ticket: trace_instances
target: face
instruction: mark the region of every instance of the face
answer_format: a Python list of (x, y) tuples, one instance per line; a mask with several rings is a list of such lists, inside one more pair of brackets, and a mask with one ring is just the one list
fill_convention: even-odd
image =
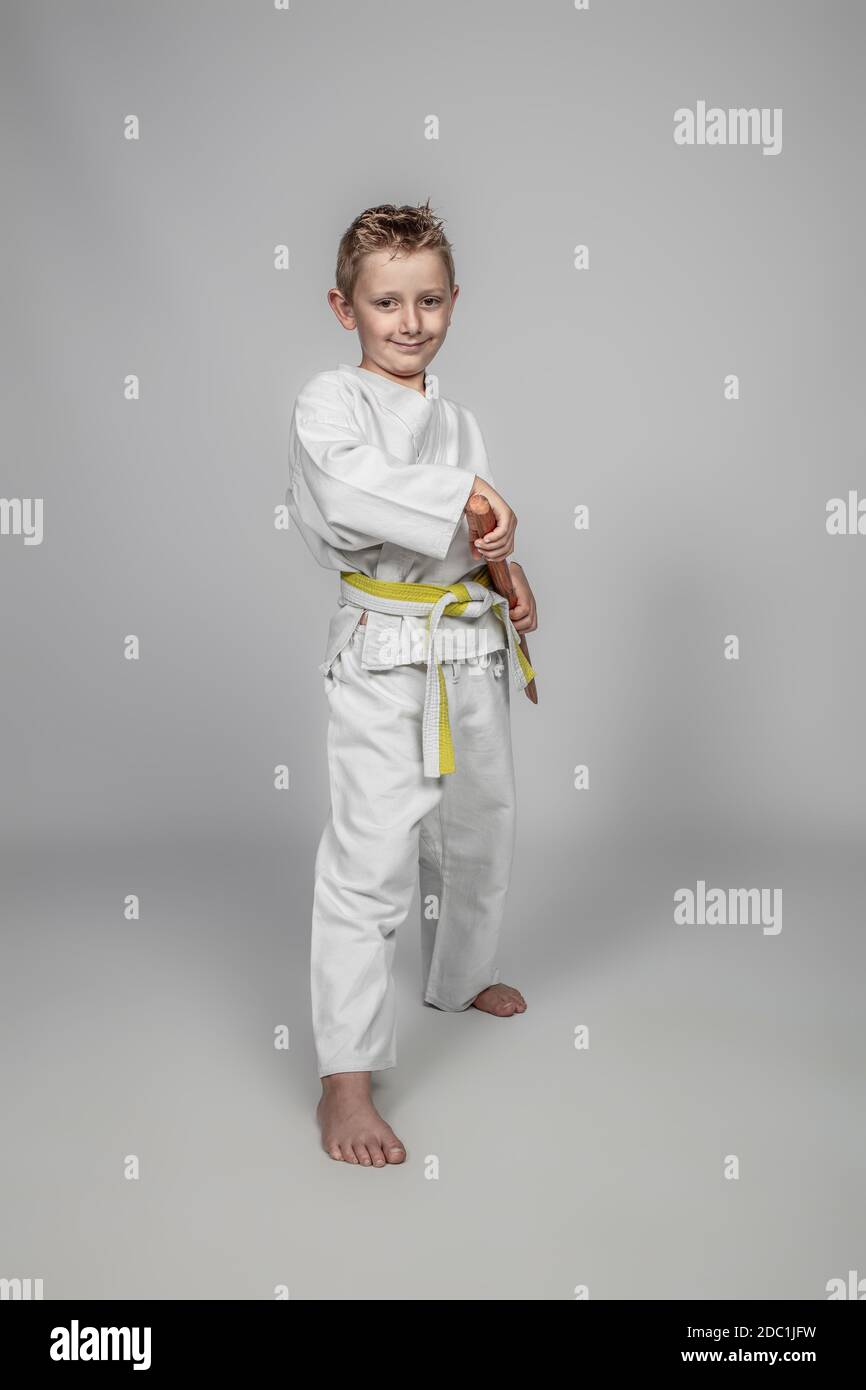
[(421, 376), (444, 342), (459, 287), (450, 292), (447, 275), (441, 255), (431, 248), (392, 257), (388, 251), (370, 253), (362, 259), (351, 305), (335, 289), (329, 293), (329, 302), (343, 325), (358, 332), (362, 350), (362, 366), (407, 383), (409, 378)]

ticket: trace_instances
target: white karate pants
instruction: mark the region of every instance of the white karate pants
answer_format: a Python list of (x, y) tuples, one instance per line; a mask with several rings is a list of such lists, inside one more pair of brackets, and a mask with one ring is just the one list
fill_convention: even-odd
[(396, 1004), (392, 968), (397, 930), (407, 918), (416, 880), (420, 880), (423, 999), (442, 1010), (463, 1011), (485, 987), (500, 981), (497, 951), (513, 856), (515, 829), (515, 791), (510, 732), (510, 679), (504, 652), (444, 663), (456, 771), (435, 779), (423, 776), (422, 727), (426, 667), (419, 663), (370, 672), (360, 665), (365, 627), (359, 626), (323, 679), (329, 705), (328, 751), (331, 809), (316, 855), (311, 948), (312, 1014), (320, 1077), (337, 1072), (380, 1070), (396, 1065)]

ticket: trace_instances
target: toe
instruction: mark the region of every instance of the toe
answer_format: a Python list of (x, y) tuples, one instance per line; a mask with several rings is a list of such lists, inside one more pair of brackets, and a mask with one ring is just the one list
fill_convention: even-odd
[(367, 1147), (371, 1157), (373, 1166), (384, 1166), (387, 1161), (377, 1138), (372, 1138), (367, 1141)]
[(356, 1141), (353, 1146), (357, 1157), (360, 1164), (364, 1166), (372, 1166), (372, 1160), (366, 1144)]
[(384, 1151), (387, 1162), (391, 1164), (401, 1163), (405, 1160), (406, 1154), (405, 1148), (395, 1135), (391, 1134), (386, 1139), (383, 1144)]
[(343, 1156), (339, 1144), (335, 1142), (332, 1142), (326, 1146), (327, 1152), (332, 1159), (339, 1161), (343, 1161)]
[(358, 1160), (350, 1143), (343, 1143), (341, 1147), (344, 1161), (354, 1164), (358, 1164)]

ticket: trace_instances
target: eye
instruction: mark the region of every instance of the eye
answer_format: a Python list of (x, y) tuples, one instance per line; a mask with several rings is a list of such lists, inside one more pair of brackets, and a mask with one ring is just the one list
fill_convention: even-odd
[(394, 302), (392, 299), (384, 299), (376, 302), (376, 307), (384, 308)]
[(434, 296), (429, 296), (422, 302), (427, 304), (431, 307), (435, 307), (441, 304), (442, 302), (441, 298)]

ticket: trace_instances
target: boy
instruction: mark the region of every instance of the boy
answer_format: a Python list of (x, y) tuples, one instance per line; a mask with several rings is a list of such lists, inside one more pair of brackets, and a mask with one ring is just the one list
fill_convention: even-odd
[[(500, 982), (496, 956), (514, 842), (514, 787), (509, 718), (509, 673), (521, 689), (534, 673), (519, 650), (517, 634), (536, 629), (535, 601), (520, 566), (511, 563), (518, 602), (512, 610), (492, 591), (485, 563), (512, 553), (517, 517), (494, 488), (480, 428), (468, 409), (430, 392), (426, 369), (444, 341), (458, 294), (450, 246), (428, 203), (419, 207), (378, 206), (358, 216), (342, 237), (330, 303), (342, 326), (359, 334), (362, 363), (316, 374), (300, 391), (291, 420), (287, 503), (294, 522), (318, 563), (341, 572), (341, 591), (321, 669), (329, 706), (328, 753), (332, 809), (316, 855), (311, 954), (313, 1026), (323, 1093), (317, 1108), (323, 1146), (333, 1159), (377, 1167), (405, 1161), (405, 1147), (371, 1102), (371, 1072), (396, 1065), (395, 1002), (391, 970), (397, 929), (406, 918), (420, 865), (424, 1001), (447, 1012), (475, 1008), (503, 1018), (527, 1009), (521, 992)], [(497, 525), (472, 545), (463, 507), (473, 492), (488, 498)]]

